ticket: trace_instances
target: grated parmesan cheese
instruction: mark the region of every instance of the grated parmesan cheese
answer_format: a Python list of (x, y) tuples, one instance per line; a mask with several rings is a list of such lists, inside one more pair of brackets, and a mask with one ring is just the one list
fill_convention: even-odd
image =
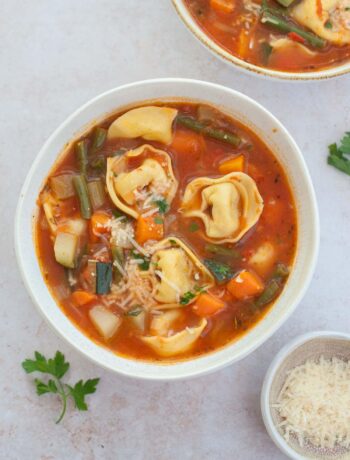
[(318, 361), (310, 360), (288, 372), (286, 380), (278, 398), (277, 403), (273, 405), (278, 411), (283, 420), (279, 426), (283, 429), (285, 438), (288, 442), (291, 435), (296, 437), (302, 448), (306, 440), (317, 447), (333, 449), (336, 445), (346, 448), (350, 448), (350, 363), (334, 357), (328, 361), (322, 356)]

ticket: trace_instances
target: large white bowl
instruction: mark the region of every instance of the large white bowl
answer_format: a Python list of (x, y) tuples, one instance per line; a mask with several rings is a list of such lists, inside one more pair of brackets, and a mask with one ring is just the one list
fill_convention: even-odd
[(342, 64), (324, 69), (311, 72), (285, 72), (258, 66), (247, 62), (233, 55), (208, 36), (198, 24), (190, 13), (183, 0), (171, 0), (179, 16), (192, 34), (211, 52), (222, 59), (229, 64), (239, 69), (248, 73), (254, 73), (257, 75), (278, 78), (284, 80), (320, 80), (342, 75), (350, 72), (350, 61)]
[[(319, 227), (317, 207), (313, 187), (302, 154), (291, 136), (276, 118), (260, 105), (246, 96), (231, 89), (215, 84), (199, 81), (183, 79), (160, 79), (134, 83), (111, 90), (95, 98), (73, 113), (50, 137), (42, 148), (34, 162), (22, 188), (18, 205), (15, 226), (15, 243), (18, 262), (25, 284), (34, 302), (43, 316), (63, 338), (86, 356), (102, 366), (124, 375), (146, 379), (163, 380), (172, 380), (200, 375), (219, 369), (244, 357), (253, 351), (275, 332), (293, 311), (300, 301), (311, 279), (316, 260), (319, 240)], [(88, 339), (65, 315), (53, 299), (44, 281), (39, 267), (33, 242), (33, 220), (37, 209), (36, 200), (45, 179), (56, 159), (66, 143), (83, 131), (92, 120), (97, 120), (121, 107), (143, 101), (161, 98), (166, 99), (187, 99), (209, 103), (215, 105), (249, 127), (260, 136), (273, 151), (283, 166), (289, 178), (296, 202), (298, 215), (298, 244), (295, 265), (283, 292), (265, 318), (239, 340), (220, 350), (198, 358), (171, 364), (148, 363), (124, 358), (117, 355)]]

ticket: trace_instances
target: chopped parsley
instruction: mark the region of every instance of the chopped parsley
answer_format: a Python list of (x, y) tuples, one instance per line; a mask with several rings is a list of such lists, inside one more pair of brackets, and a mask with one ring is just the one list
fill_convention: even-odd
[(346, 132), (340, 142), (340, 147), (335, 142), (328, 147), (329, 151), (328, 160), (327, 158), (328, 164), (333, 166), (339, 170), (349, 175), (350, 175), (350, 159), (345, 156), (350, 154), (350, 132)]
[(94, 393), (99, 382), (99, 378), (85, 380), (79, 380), (73, 387), (68, 384), (61, 381), (62, 377), (66, 374), (70, 366), (69, 362), (65, 362), (65, 357), (61, 352), (57, 351), (54, 358), (47, 359), (43, 355), (36, 351), (34, 355), (34, 359), (27, 359), (22, 362), (22, 366), (26, 373), (38, 372), (43, 374), (47, 374), (54, 377), (47, 380), (46, 382), (37, 378), (34, 381), (36, 387), (36, 391), (38, 396), (49, 393), (57, 395), (61, 398), (62, 406), (61, 413), (56, 423), (61, 421), (65, 414), (67, 406), (67, 401), (70, 396), (73, 400), (76, 408), (81, 411), (87, 411), (88, 407), (85, 401), (85, 396)]
[(199, 226), (196, 222), (191, 222), (189, 225), (188, 229), (190, 232), (194, 232), (198, 231), (200, 227)]
[(331, 29), (332, 29), (333, 26), (330, 20), (327, 20), (324, 25), (326, 27), (324, 28)]
[(113, 158), (115, 156), (120, 156), (124, 154), (124, 153), (128, 151), (128, 149), (126, 148), (120, 148), (118, 149), (112, 153)]
[(210, 271), (217, 280), (219, 283), (227, 281), (232, 278), (234, 274), (231, 267), (228, 265), (224, 263), (211, 259), (205, 259), (204, 262), (205, 265)]
[(273, 48), (268, 42), (264, 42), (262, 43), (261, 44), (261, 48), (262, 60), (265, 65), (268, 63), (269, 59), (270, 56), (273, 50)]
[(130, 255), (133, 259), (138, 261), (138, 265), (141, 271), (147, 271), (149, 268), (150, 264), (150, 260), (139, 253), (133, 250), (132, 250), (130, 254)]
[(130, 310), (123, 315), (125, 316), (132, 317), (136, 317), (140, 314), (142, 313), (143, 309), (139, 305), (135, 305), (132, 310)]
[(115, 210), (112, 210), (112, 215), (116, 218), (121, 218), (119, 217), (127, 218), (127, 216), (123, 213), (117, 209), (113, 209)]
[(197, 296), (196, 295), (194, 292), (189, 291), (182, 295), (180, 299), (180, 304), (182, 305), (186, 305)]
[(161, 214), (165, 214), (169, 210), (169, 206), (168, 202), (164, 199), (159, 199), (161, 200), (155, 200), (154, 202), (158, 207), (160, 215)]

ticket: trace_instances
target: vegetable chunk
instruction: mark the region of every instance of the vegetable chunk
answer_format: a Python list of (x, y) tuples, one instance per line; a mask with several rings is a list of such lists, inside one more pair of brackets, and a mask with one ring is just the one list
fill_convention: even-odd
[(78, 245), (79, 239), (77, 235), (71, 233), (59, 232), (56, 237), (55, 241), (54, 248), (55, 257), (56, 261), (65, 267), (69, 268), (73, 268), (75, 267), (78, 250)]
[(227, 288), (233, 297), (240, 300), (260, 294), (264, 289), (264, 284), (260, 278), (255, 274), (247, 270), (243, 270), (227, 284)]
[(92, 308), (89, 313), (89, 316), (92, 322), (100, 334), (107, 340), (113, 337), (116, 333), (122, 322), (121, 318), (111, 312), (103, 306), (98, 305)]
[(199, 316), (206, 317), (213, 315), (225, 307), (225, 302), (211, 294), (203, 293), (197, 298), (192, 308), (194, 312)]

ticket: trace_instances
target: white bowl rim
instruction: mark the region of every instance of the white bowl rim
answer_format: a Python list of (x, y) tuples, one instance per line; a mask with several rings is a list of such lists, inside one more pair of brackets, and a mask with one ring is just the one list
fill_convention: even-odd
[(214, 55), (218, 57), (225, 62), (246, 73), (255, 75), (259, 77), (266, 77), (278, 79), (282, 81), (308, 81), (323, 80), (341, 76), (350, 72), (350, 60), (337, 66), (327, 68), (309, 72), (285, 72), (264, 67), (249, 63), (235, 56), (227, 51), (204, 32), (200, 26), (195, 21), (185, 5), (183, 0), (171, 0), (178, 15), (187, 28), (202, 45)]
[[(109, 90), (88, 101), (66, 118), (49, 137), (40, 150), (31, 167), (23, 184), (18, 201), (15, 218), (15, 250), (17, 261), (24, 284), (34, 304), (44, 318), (53, 329), (74, 348), (96, 364), (124, 376), (148, 380), (164, 381), (185, 379), (207, 374), (218, 370), (242, 359), (259, 347), (265, 341), (285, 322), (298, 306), (308, 287), (312, 278), (317, 260), (320, 236), (319, 231), (319, 214), (315, 194), (311, 180), (305, 161), (299, 148), (287, 130), (275, 116), (256, 101), (241, 93), (225, 86), (205, 81), (182, 78), (159, 78), (138, 81), (120, 86)], [(159, 371), (168, 367), (173, 368), (182, 366), (187, 363), (196, 362), (205, 358), (207, 354), (192, 360), (181, 361), (169, 365), (140, 362), (149, 365), (149, 368), (153, 368), (153, 372), (145, 376), (141, 371), (129, 371), (111, 366), (90, 355), (86, 350), (80, 348), (63, 328), (54, 325), (50, 317), (40, 303), (36, 295), (35, 290), (28, 281), (23, 260), (21, 254), (21, 235), (20, 220), (23, 212), (23, 205), (26, 193), (36, 169), (45, 156), (49, 146), (64, 128), (70, 124), (72, 120), (87, 108), (95, 104), (100, 100), (118, 92), (140, 86), (151, 85), (159, 85), (163, 83), (170, 83), (175, 85), (181, 83), (199, 85), (206, 87), (211, 87), (220, 91), (225, 91), (248, 102), (253, 105), (271, 119), (291, 144), (295, 153), (294, 161), (298, 162), (308, 193), (310, 201), (310, 219), (312, 223), (312, 238), (308, 268), (304, 281), (303, 286), (294, 297), (294, 301), (289, 304), (284, 313), (251, 344), (246, 346), (239, 356), (226, 358), (217, 363), (200, 370), (194, 369), (177, 371), (177, 375), (168, 375)], [(233, 344), (229, 344), (211, 354), (217, 353), (221, 350), (230, 348)], [(89, 339), (99, 350), (104, 348)], [(115, 355), (121, 359), (128, 359)], [(63, 311), (57, 306), (64, 316)]]
[(261, 407), (262, 417), (267, 431), (273, 441), (278, 448), (289, 457), (294, 460), (309, 460), (308, 458), (297, 453), (285, 440), (278, 431), (272, 419), (269, 400), (271, 386), (277, 371), (287, 357), (295, 350), (304, 344), (316, 338), (330, 338), (350, 340), (350, 334), (335, 331), (323, 330), (316, 330), (298, 336), (283, 346), (272, 361), (267, 371), (263, 382), (260, 401)]

